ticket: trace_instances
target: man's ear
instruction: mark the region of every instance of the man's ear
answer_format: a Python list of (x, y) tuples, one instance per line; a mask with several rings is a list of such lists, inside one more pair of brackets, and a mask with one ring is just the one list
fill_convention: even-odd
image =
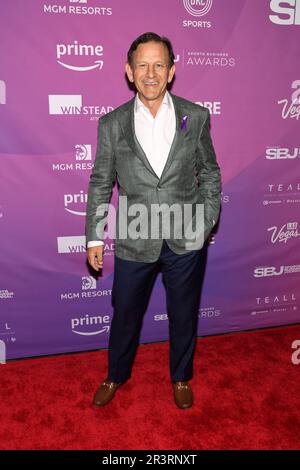
[(132, 82), (134, 81), (133, 77), (133, 73), (131, 67), (127, 62), (125, 65), (125, 71), (127, 75), (129, 81)]
[(172, 83), (171, 82), (174, 76), (176, 68), (174, 64), (173, 64), (170, 69), (169, 71), (168, 78), (168, 83)]

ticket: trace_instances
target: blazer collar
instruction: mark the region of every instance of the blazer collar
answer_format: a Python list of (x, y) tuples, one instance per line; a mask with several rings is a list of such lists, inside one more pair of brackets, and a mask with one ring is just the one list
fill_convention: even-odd
[(119, 120), (121, 126), (125, 137), (129, 145), (133, 151), (140, 159), (151, 173), (160, 181), (163, 179), (177, 151), (181, 148), (181, 144), (187, 132), (180, 129), (183, 116), (186, 114), (181, 102), (176, 96), (169, 92), (174, 105), (176, 120), (176, 128), (174, 137), (167, 159), (166, 163), (160, 178), (158, 176), (153, 169), (146, 155), (136, 137), (134, 129), (134, 106), (135, 98), (129, 101), (123, 108), (123, 112)]

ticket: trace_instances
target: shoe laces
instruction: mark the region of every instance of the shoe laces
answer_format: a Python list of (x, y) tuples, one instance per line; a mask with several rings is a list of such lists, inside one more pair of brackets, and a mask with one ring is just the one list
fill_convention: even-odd
[(116, 385), (114, 384), (116, 383), (108, 381), (104, 381), (103, 384), (109, 386), (107, 387), (112, 388)]
[(185, 382), (177, 382), (176, 385), (178, 388), (182, 388), (189, 389), (189, 385)]

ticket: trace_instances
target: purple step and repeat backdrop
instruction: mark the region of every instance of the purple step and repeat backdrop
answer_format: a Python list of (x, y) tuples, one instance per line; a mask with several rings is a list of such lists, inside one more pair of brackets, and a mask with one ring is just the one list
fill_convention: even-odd
[[(96, 279), (90, 274), (86, 261), (84, 232), (87, 189), (96, 148), (98, 118), (133, 97), (125, 79), (124, 66), (128, 47), (134, 38), (145, 31), (153, 31), (171, 38), (175, 49), (177, 73), (172, 92), (210, 109), (213, 139), (223, 178), (222, 212), (219, 224), (210, 239), (206, 272), (199, 315), (199, 336), (299, 322), (300, 234), (300, 169), (300, 79), (299, 56), (300, 30), (300, 0), (0, 0), (0, 115), (1, 123), (0, 156), (1, 180), (0, 199), (1, 259), (0, 282), (0, 344), (9, 359), (107, 347), (112, 313), (111, 300), (114, 254), (114, 239), (106, 240), (103, 276)], [(141, 342), (150, 342), (168, 339), (168, 329), (164, 288), (159, 274), (144, 321)], [(117, 195), (115, 187), (112, 199), (115, 205)]]

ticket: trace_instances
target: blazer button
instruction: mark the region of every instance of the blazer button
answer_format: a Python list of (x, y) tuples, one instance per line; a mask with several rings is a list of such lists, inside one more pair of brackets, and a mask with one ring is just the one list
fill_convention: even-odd
[(158, 184), (157, 189), (158, 190), (162, 189), (161, 188)]

